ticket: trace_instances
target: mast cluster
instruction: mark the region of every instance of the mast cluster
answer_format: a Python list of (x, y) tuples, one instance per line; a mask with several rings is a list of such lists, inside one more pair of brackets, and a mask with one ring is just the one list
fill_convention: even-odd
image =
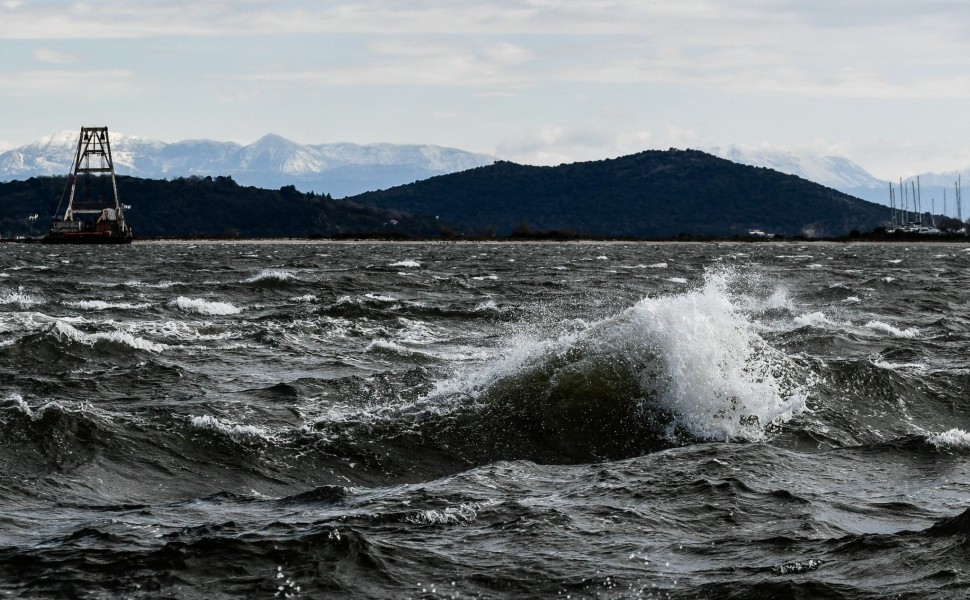
[[(961, 180), (959, 174), (955, 186), (955, 198), (957, 218), (959, 222), (958, 230), (954, 231), (952, 226), (947, 227), (946, 221), (942, 222), (939, 227), (936, 221), (936, 213), (935, 198), (931, 198), (929, 211), (923, 211), (919, 176), (905, 183), (900, 177), (898, 188), (889, 183), (890, 209), (891, 207), (890, 232), (901, 232), (927, 234), (937, 234), (944, 233), (941, 228), (946, 229), (945, 233), (966, 233), (966, 228), (963, 220)], [(947, 203), (946, 190), (944, 187), (942, 214), (947, 215)]]

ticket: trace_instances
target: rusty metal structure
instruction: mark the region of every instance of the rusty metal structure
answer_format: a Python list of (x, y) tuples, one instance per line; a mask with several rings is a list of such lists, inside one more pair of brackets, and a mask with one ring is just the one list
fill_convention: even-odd
[[(120, 202), (107, 127), (82, 127), (74, 159), (71, 173), (55, 214), (52, 230), (42, 241), (49, 243), (94, 244), (121, 243), (130, 243), (133, 235), (124, 218), (124, 205)], [(61, 210), (68, 187), (69, 193), (66, 208), (62, 215)]]

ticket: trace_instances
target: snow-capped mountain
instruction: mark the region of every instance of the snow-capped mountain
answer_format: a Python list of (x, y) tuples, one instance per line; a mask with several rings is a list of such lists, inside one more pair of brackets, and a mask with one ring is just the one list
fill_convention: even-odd
[(955, 201), (954, 185), (960, 175), (964, 181), (970, 181), (970, 169), (961, 172), (925, 173), (902, 180), (905, 192), (900, 191), (898, 180), (890, 182), (876, 178), (857, 164), (844, 157), (815, 155), (807, 152), (798, 153), (774, 149), (746, 149), (734, 145), (709, 149), (712, 154), (738, 163), (769, 168), (806, 179), (868, 201), (889, 206), (890, 202), (889, 187), (891, 183), (894, 188), (894, 201), (897, 206), (906, 206), (908, 210), (917, 210), (966, 218), (970, 213), (970, 200), (964, 198), (964, 206), (958, 211)]
[(838, 156), (823, 156), (807, 153), (797, 153), (783, 150), (762, 148), (754, 149), (745, 149), (734, 145), (724, 147), (716, 147), (709, 150), (712, 154), (738, 163), (769, 168), (788, 174), (795, 175), (831, 188), (839, 190), (857, 188), (880, 187), (885, 188), (886, 183), (878, 179), (857, 164), (846, 158)]
[[(239, 184), (268, 188), (294, 184), (298, 189), (342, 197), (403, 184), (437, 175), (455, 172), (489, 164), (495, 161), (494, 157), (441, 146), (381, 144), (362, 145), (347, 143), (302, 145), (271, 133), (248, 145), (207, 140), (189, 140), (173, 143), (111, 133), (111, 150), (117, 173), (148, 178), (170, 178), (182, 176), (231, 175)], [(0, 153), (0, 181), (70, 173), (79, 133), (66, 131), (38, 140), (34, 143)]]

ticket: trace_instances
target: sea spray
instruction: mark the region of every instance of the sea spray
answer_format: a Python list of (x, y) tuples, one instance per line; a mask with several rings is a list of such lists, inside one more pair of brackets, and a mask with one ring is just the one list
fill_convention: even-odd
[[(639, 419), (638, 427), (662, 429), (656, 432), (675, 444), (686, 437), (707, 440), (761, 439), (768, 424), (786, 421), (804, 410), (806, 394), (793, 361), (759, 337), (752, 322), (739, 310), (729, 287), (735, 276), (732, 271), (720, 270), (706, 274), (703, 285), (680, 294), (644, 299), (618, 314), (556, 337), (527, 334), (514, 335), (498, 360), (440, 382), (431, 397), (467, 398), (477, 403), (535, 404), (547, 429), (561, 431), (565, 424), (548, 422), (550, 418), (563, 419), (587, 427), (601, 417), (608, 427), (622, 427), (622, 419)], [(604, 419), (604, 412), (614, 412), (614, 418)]]

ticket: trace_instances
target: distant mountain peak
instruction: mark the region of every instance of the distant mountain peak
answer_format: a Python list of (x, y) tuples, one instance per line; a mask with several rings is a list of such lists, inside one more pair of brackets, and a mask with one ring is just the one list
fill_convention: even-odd
[[(437, 175), (455, 172), (494, 162), (494, 157), (441, 146), (386, 144), (361, 145), (348, 143), (301, 144), (271, 132), (249, 144), (198, 139), (167, 143), (111, 131), (111, 144), (118, 174), (158, 179), (197, 175), (228, 175), (244, 185), (268, 188), (294, 185), (299, 189), (341, 197), (376, 189), (383, 189)], [(30, 144), (0, 152), (0, 182), (46, 175), (64, 175), (70, 171), (79, 131), (62, 131), (42, 138)]]

